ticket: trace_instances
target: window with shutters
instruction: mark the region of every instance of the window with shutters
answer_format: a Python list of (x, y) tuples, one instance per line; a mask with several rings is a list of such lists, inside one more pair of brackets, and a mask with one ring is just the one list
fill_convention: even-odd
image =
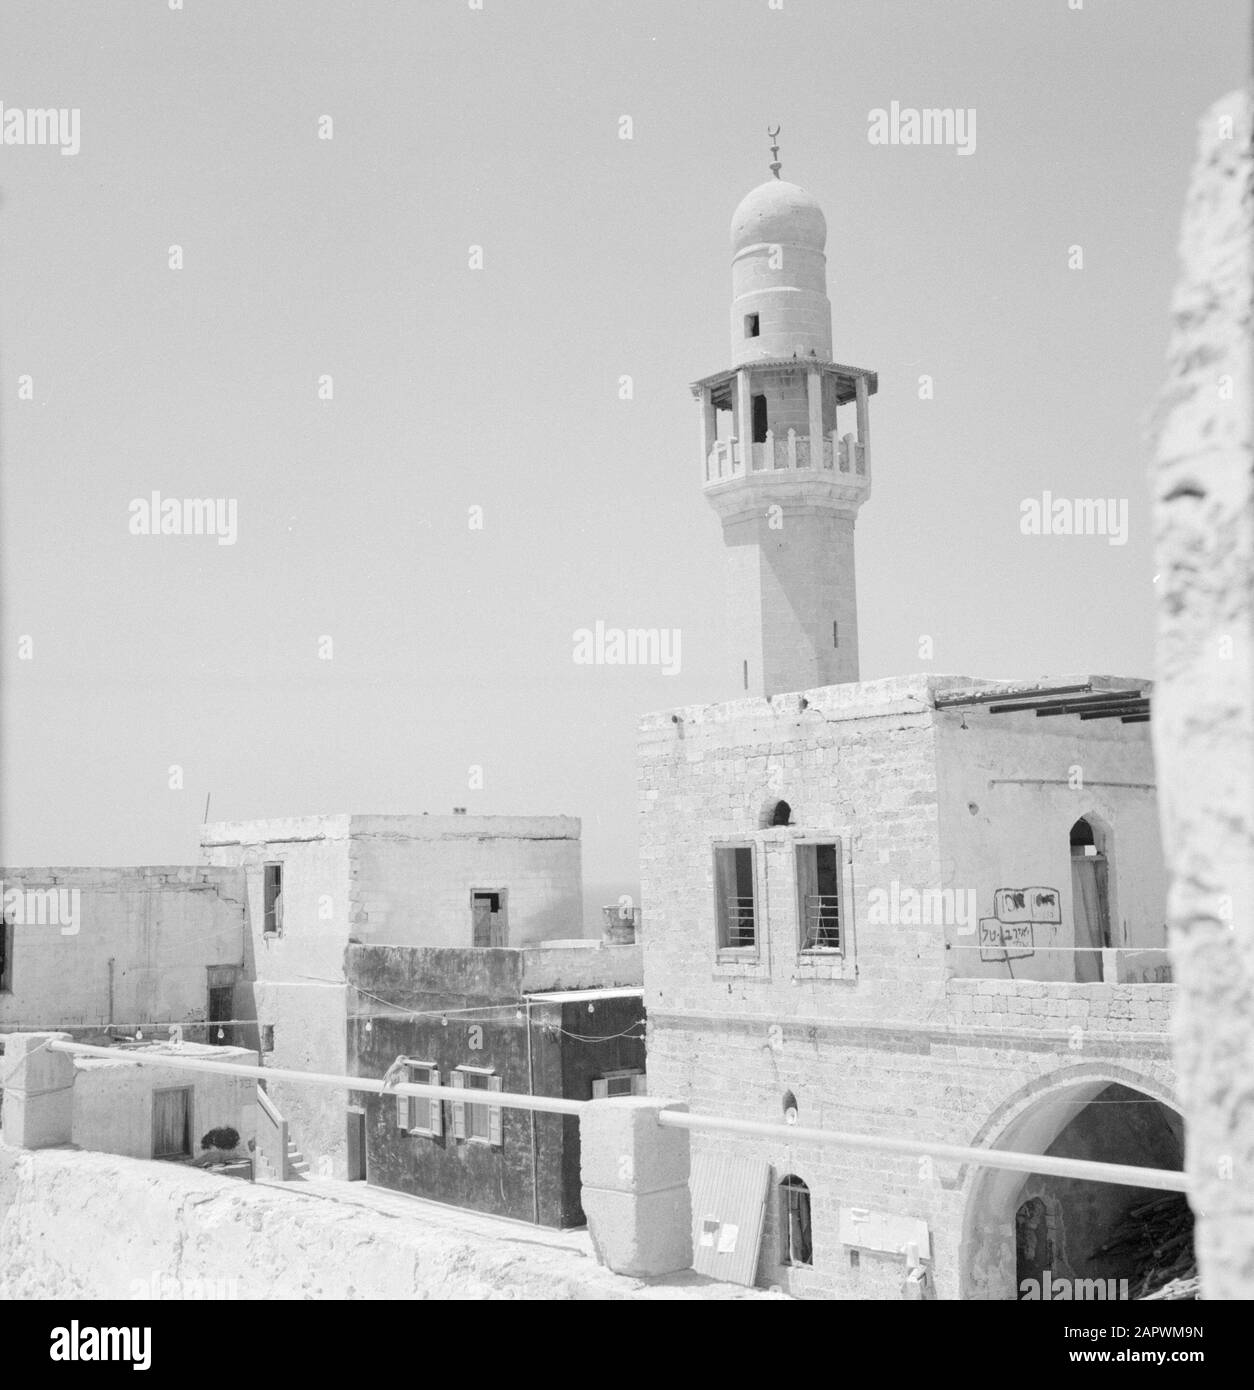
[[(503, 1114), (501, 1106), (467, 1100), (453, 1102), (454, 1137), (459, 1140), (488, 1144), (499, 1148), (503, 1142)], [(503, 1088), (501, 1079), (492, 1069), (472, 1066), (459, 1066), (449, 1078), (450, 1086), (460, 1089), (489, 1092), (500, 1092)]]
[(646, 1094), (646, 1073), (639, 1069), (620, 1069), (608, 1072), (593, 1080), (592, 1087), (593, 1098), (608, 1098)]
[[(440, 1137), (443, 1133), (443, 1103), (437, 1098), (411, 1097), (402, 1095), (397, 1097), (397, 1127), (409, 1135), (427, 1137)], [(441, 1082), (439, 1070), (430, 1062), (407, 1061), (405, 1080), (411, 1084), (439, 1086)]]
[(717, 845), (714, 850), (714, 870), (717, 943), (720, 954), (755, 955), (757, 950), (757, 900), (753, 846), (749, 844)]

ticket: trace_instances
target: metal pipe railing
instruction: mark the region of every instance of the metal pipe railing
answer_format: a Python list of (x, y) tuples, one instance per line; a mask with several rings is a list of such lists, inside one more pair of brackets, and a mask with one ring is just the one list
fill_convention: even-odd
[[(250, 1077), (263, 1080), (300, 1082), (331, 1089), (454, 1100), (466, 1104), (468, 1092), (464, 1089), (405, 1082), (385, 1087), (380, 1079), (315, 1073), (292, 1069), (254, 1066), (238, 1062), (204, 1060), (169, 1054), (100, 1047), (54, 1040), (47, 1045), (48, 1050), (148, 1065)], [(484, 1092), (482, 1104), (542, 1112), (579, 1115), (588, 1102), (501, 1092)]]
[[(678, 1109), (659, 1112), (658, 1125), (687, 1130), (752, 1135), (792, 1144), (808, 1143), (974, 1164), (986, 1167), (1177, 1192), (1189, 1191), (1187, 1176), (1182, 1172), (1052, 1156), (851, 1133), (695, 1114)], [(302, 1083), (333, 1089), (450, 1100), (467, 1104), (467, 1090), (407, 1082), (385, 1087), (380, 1079), (342, 1076), (181, 1057), (173, 1054), (122, 1050), (54, 1040), (45, 1045), (52, 1051), (196, 1071)], [(586, 1107), (604, 1102), (486, 1091), (481, 1104), (536, 1112), (581, 1115)]]
[(793, 1143), (811, 1143), (969, 1163), (1008, 1170), (1179, 1192), (1190, 1190), (1185, 1172), (1087, 1160), (1073, 1159), (880, 1136), (872, 1136), (771, 1123), (721, 1118), (676, 1110), (660, 1111), (657, 1122), (664, 1127), (755, 1135)]

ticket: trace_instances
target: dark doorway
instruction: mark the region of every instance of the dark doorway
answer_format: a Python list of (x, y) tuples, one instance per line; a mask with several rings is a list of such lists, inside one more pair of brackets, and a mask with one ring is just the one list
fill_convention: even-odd
[(365, 1181), (367, 1177), (366, 1160), (366, 1116), (364, 1110), (350, 1109), (347, 1113), (347, 1181)]
[(153, 1159), (177, 1159), (191, 1156), (191, 1113), (192, 1087), (153, 1091)]
[(752, 398), (752, 443), (765, 443), (768, 427), (767, 402), (765, 394), (754, 394)]
[(208, 1041), (213, 1045), (234, 1046), (234, 1029), (230, 1021), (234, 1015), (234, 987), (230, 985), (224, 986), (210, 986), (208, 993)]
[(1100, 982), (1103, 978), (1102, 949), (1112, 946), (1108, 886), (1108, 861), (1104, 839), (1095, 834), (1093, 825), (1083, 817), (1074, 823), (1069, 834), (1072, 876), (1072, 899), (1075, 953), (1075, 978), (1077, 982)]

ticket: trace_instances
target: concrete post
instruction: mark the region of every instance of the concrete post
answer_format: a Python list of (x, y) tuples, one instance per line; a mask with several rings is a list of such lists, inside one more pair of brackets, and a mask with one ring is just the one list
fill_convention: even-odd
[(5, 1054), (0, 1064), (4, 1078), (3, 1113), (3, 1140), (6, 1145), (26, 1149), (40, 1149), (72, 1143), (74, 1061), (70, 1054), (48, 1052), (46, 1044), (56, 1039), (72, 1041), (71, 1034), (63, 1032), (5, 1034)]
[(1254, 327), (1254, 101), (1248, 88), (1219, 101), (1202, 119), (1199, 154), (1191, 176), (1181, 235), (1181, 272), (1174, 297), (1168, 383), (1157, 425), (1155, 481), (1156, 564), (1159, 572), (1158, 681), (1154, 690), (1152, 730), (1160, 784), (1160, 816), (1171, 881), (1168, 909), (1172, 958), (1179, 995), (1175, 1019), (1175, 1049), (1184, 1113), (1202, 1297), (1210, 1301), (1254, 1298), (1254, 1090), (1250, 1083), (1250, 1058), (1254, 1050), (1254, 497), (1251, 339)]
[(807, 386), (810, 444), (810, 467), (817, 469), (822, 466), (823, 457), (822, 402), (822, 376), (816, 369), (807, 372)]
[(717, 421), (710, 388), (702, 388), (700, 395), (701, 415), (701, 449), (703, 482), (710, 482), (709, 467), (709, 457), (717, 437)]
[(752, 472), (752, 444), (753, 432), (751, 390), (749, 372), (742, 367), (737, 373), (737, 434), (743, 462), (743, 471), (746, 476)]
[(855, 381), (857, 442), (862, 446), (863, 456), (866, 465), (869, 469), (869, 396), (866, 377), (859, 375)]
[(582, 1202), (597, 1259), (615, 1273), (636, 1277), (658, 1276), (688, 1270), (692, 1263), (691, 1201), (689, 1192), (690, 1142), (688, 1130), (661, 1128), (656, 1117), (662, 1110), (687, 1110), (687, 1105), (645, 1096), (594, 1101), (580, 1115)]

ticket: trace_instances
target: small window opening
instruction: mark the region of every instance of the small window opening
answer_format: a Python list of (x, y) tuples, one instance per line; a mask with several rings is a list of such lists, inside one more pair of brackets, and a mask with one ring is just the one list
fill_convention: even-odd
[(765, 394), (754, 394), (752, 398), (752, 443), (765, 443), (768, 427), (767, 400)]
[(752, 848), (748, 846), (720, 846), (715, 849), (715, 880), (719, 949), (753, 949), (756, 945), (756, 902)]
[(811, 1208), (810, 1193), (807, 1184), (795, 1175), (788, 1175), (780, 1183), (781, 1264), (812, 1266)]
[(841, 952), (843, 948), (841, 912), (840, 850), (838, 842), (824, 844), (809, 844), (796, 846), (796, 859), (800, 932), (800, 949), (804, 952)]
[(269, 863), (264, 865), (264, 933), (268, 935), (281, 935), (283, 923), (282, 880), (283, 867), (281, 863)]
[(796, 1124), (798, 1117), (798, 1108), (795, 1094), (790, 1090), (786, 1090), (783, 1096), (782, 1105), (784, 1119), (786, 1124)]
[(787, 826), (791, 824), (791, 806), (786, 800), (778, 801), (773, 810), (770, 822), (771, 826)]
[(749, 689), (749, 681), (748, 662), (746, 658), (743, 663), (743, 683), (745, 691)]
[(271, 1024), (262, 1024), (260, 1031), (260, 1045), (262, 1053), (271, 1053), (274, 1051), (275, 1039), (275, 1025)]
[(839, 647), (838, 621), (834, 620), (832, 625), (833, 645), (834, 649)]
[(745, 338), (752, 338), (760, 335), (760, 317), (758, 313), (752, 313), (745, 316)]

